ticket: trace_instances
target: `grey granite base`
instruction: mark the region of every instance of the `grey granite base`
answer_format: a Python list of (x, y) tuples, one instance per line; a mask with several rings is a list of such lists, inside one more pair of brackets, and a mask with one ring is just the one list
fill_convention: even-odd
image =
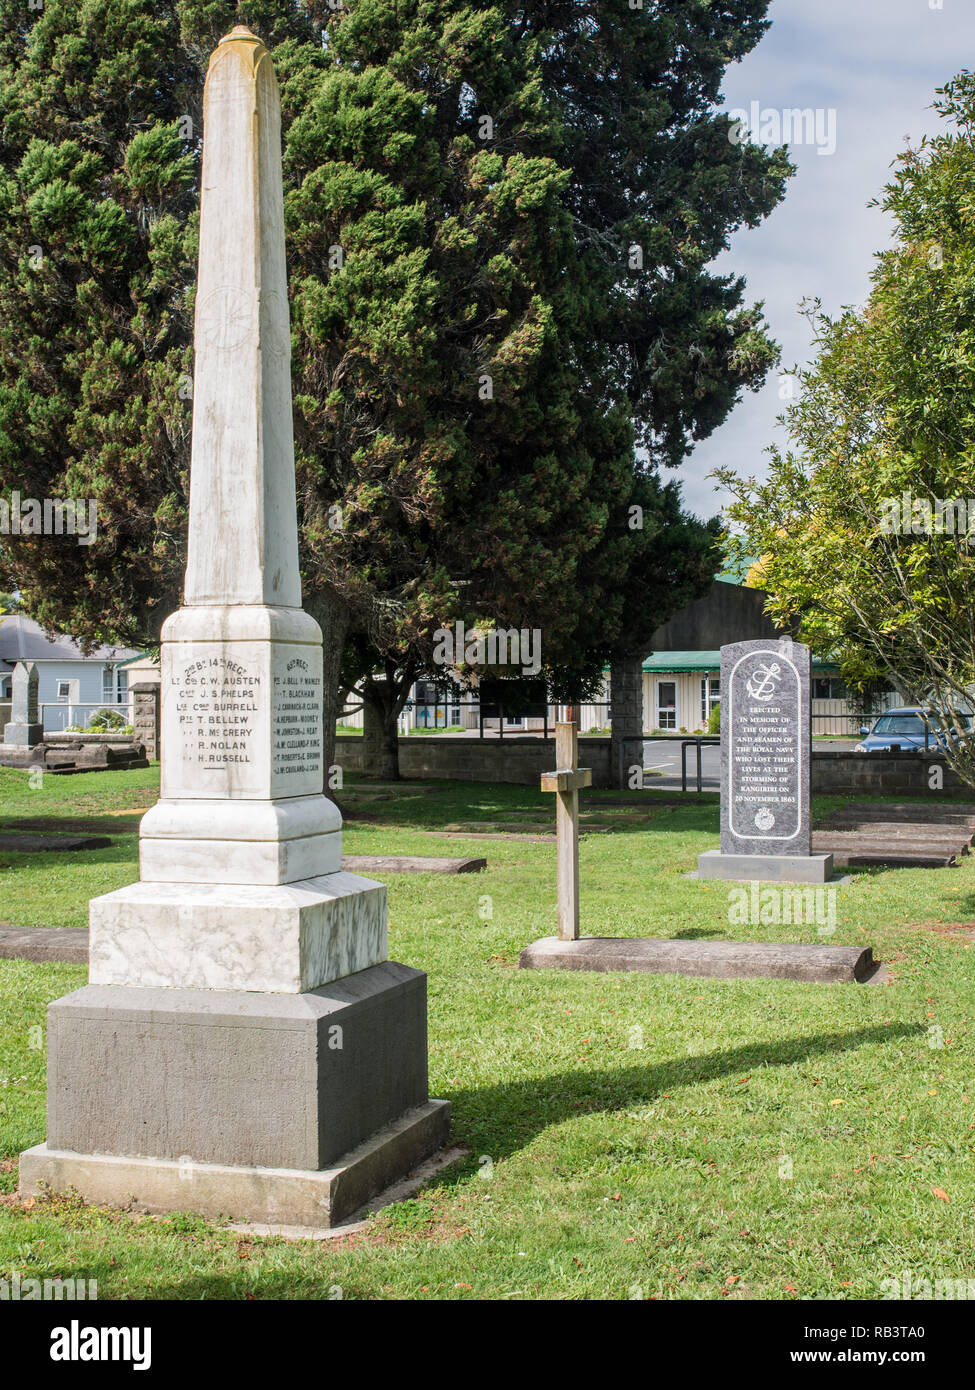
[(445, 1145), (449, 1128), (449, 1103), (431, 1099), (385, 1127), (327, 1169), (310, 1171), (273, 1167), (242, 1166), (70, 1152), (40, 1144), (20, 1155), (20, 1192), (23, 1197), (73, 1190), (91, 1204), (123, 1206), (130, 1210), (158, 1213), (187, 1211), (212, 1219), (326, 1230), (345, 1221), (374, 1197)]
[(385, 1126), (428, 1102), (427, 1073), (426, 976), (401, 964), (385, 962), (308, 993), (294, 995), (90, 985), (50, 1004), (48, 1012), (48, 1147), (53, 1151), (238, 1167), (317, 1171), (329, 1168)]
[(698, 858), (698, 878), (703, 879), (746, 881), (814, 883), (822, 884), (830, 881), (833, 871), (833, 854), (794, 855), (750, 854), (729, 854), (716, 850), (703, 852)]

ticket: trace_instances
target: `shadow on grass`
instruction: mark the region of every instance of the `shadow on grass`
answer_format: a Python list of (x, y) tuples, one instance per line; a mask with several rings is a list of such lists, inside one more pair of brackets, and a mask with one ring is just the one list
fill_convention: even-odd
[(712, 929), (696, 928), (687, 928), (681, 931), (672, 933), (671, 939), (692, 940), (706, 938), (725, 938), (725, 931), (717, 927)]
[(15, 872), (20, 869), (43, 867), (46, 871), (66, 867), (81, 869), (88, 869), (94, 866), (125, 862), (136, 865), (138, 861), (131, 842), (126, 843), (123, 836), (122, 842), (91, 850), (23, 852), (3, 849), (0, 845), (0, 869)]
[[(667, 1062), (596, 1070), (578, 1068), (513, 1082), (452, 1092), (444, 1097), (452, 1102), (453, 1127), (452, 1142), (460, 1142), (495, 1159), (513, 1155), (543, 1129), (586, 1113), (618, 1111), (644, 1105), (680, 1089), (769, 1067), (785, 1067), (816, 1057), (823, 1057), (861, 1047), (895, 1042), (926, 1032), (922, 1024), (900, 1022), (838, 1033), (822, 1033), (773, 1041), (761, 1041), (728, 1050), (673, 1059)], [(464, 1180), (472, 1167), (470, 1163), (437, 1182), (446, 1185)]]
[[(451, 1141), (467, 1144), (472, 1153), (432, 1179), (431, 1186), (449, 1191), (464, 1185), (477, 1172), (481, 1155), (487, 1154), (495, 1161), (518, 1152), (540, 1131), (583, 1114), (618, 1111), (640, 1106), (684, 1088), (773, 1066), (784, 1066), (879, 1043), (891, 1043), (927, 1031), (922, 1024), (897, 1024), (750, 1044), (738, 1048), (656, 1064), (609, 1068), (598, 1071), (576, 1069), (450, 1093), (455, 1119)], [(258, 1279), (243, 1285), (240, 1273), (197, 1273), (184, 1277), (160, 1274), (144, 1297), (151, 1300), (280, 1299), (328, 1299), (335, 1283), (328, 1273), (327, 1252), (342, 1253), (342, 1246), (318, 1246), (314, 1259), (281, 1269), (262, 1270)], [(84, 1277), (98, 1279), (102, 1298), (138, 1298), (143, 1292), (133, 1285), (111, 1295), (120, 1271), (114, 1260), (89, 1252), (85, 1259)], [(171, 1238), (175, 1230), (206, 1243), (212, 1228), (194, 1217), (178, 1216), (160, 1223), (159, 1239)], [(345, 1280), (347, 1297), (368, 1297), (355, 1274)], [(70, 1207), (62, 1211), (68, 1230), (72, 1225)], [(309, 1247), (295, 1245), (296, 1254)]]

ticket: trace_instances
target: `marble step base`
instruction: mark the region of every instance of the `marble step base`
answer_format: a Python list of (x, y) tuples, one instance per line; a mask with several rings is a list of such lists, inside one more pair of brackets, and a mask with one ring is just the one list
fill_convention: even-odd
[(245, 885), (193, 883), (136, 883), (90, 901), (90, 983), (103, 985), (298, 994), (385, 961), (387, 953), (386, 885), (342, 871), (281, 885)]

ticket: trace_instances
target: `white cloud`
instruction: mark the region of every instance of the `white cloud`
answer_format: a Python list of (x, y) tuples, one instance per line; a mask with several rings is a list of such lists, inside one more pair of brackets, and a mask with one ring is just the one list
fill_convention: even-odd
[[(771, 109), (835, 107), (837, 152), (824, 158), (811, 146), (793, 146), (791, 154), (797, 170), (778, 209), (757, 229), (738, 233), (714, 269), (746, 276), (746, 301), (763, 300), (772, 335), (782, 346), (784, 367), (810, 359), (808, 326), (796, 310), (804, 296), (818, 296), (829, 313), (866, 298), (874, 255), (890, 241), (890, 223), (883, 213), (865, 205), (880, 193), (907, 135), (913, 142), (944, 127), (931, 106), (938, 88), (969, 62), (975, 36), (971, 0), (944, 0), (943, 9), (930, 9), (928, 0), (774, 0), (770, 8), (771, 27), (754, 52), (727, 72), (723, 88), (726, 109), (748, 108), (753, 100)], [(686, 507), (703, 516), (715, 514), (724, 499), (705, 474), (726, 464), (745, 474), (764, 474), (766, 446), (784, 440), (774, 421), (783, 408), (774, 376), (759, 393), (747, 393), (722, 427), (699, 446), (680, 471)]]

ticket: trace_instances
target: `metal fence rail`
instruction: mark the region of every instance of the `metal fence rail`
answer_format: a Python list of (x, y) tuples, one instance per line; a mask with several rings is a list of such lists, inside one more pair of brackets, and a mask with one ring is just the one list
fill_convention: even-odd
[(89, 729), (93, 717), (101, 711), (107, 711), (121, 716), (126, 726), (133, 724), (133, 702), (131, 698), (121, 702), (102, 701), (98, 702), (44, 702), (39, 705), (40, 717), (45, 733), (65, 732), (72, 728)]

